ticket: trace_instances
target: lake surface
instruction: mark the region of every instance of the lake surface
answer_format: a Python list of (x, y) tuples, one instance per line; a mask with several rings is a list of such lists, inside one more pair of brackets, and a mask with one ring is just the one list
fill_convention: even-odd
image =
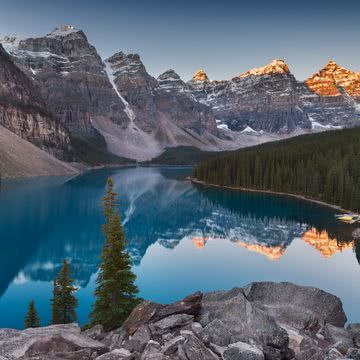
[(85, 323), (92, 304), (98, 262), (103, 240), (100, 229), (103, 220), (100, 205), (107, 177), (111, 175), (114, 179), (116, 190), (120, 195), (120, 208), (141, 297), (163, 303), (175, 301), (197, 290), (208, 291), (243, 286), (253, 281), (290, 281), (298, 284), (318, 287), (337, 295), (342, 299), (349, 321), (360, 322), (360, 244), (351, 240), (352, 226), (339, 224), (334, 218), (333, 210), (293, 199), (262, 194), (238, 192), (192, 185), (184, 179), (190, 173), (190, 168), (129, 168), (95, 171), (73, 178), (56, 177), (9, 181), (4, 183), (0, 192), (0, 327), (21, 328), (29, 300), (34, 299), (44, 326), (49, 322), (52, 281), (64, 258), (70, 259), (78, 289), (79, 307), (77, 311), (80, 323)]

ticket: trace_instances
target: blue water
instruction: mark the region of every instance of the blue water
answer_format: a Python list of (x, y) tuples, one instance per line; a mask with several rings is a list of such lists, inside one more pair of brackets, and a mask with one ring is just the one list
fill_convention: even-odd
[(141, 297), (164, 303), (174, 301), (197, 290), (206, 291), (243, 286), (253, 281), (287, 281), (319, 287), (341, 297), (350, 322), (360, 322), (360, 286), (360, 245), (352, 242), (351, 233), (354, 227), (336, 223), (333, 210), (297, 200), (261, 194), (239, 192), (195, 186), (184, 179), (190, 170), (186, 168), (129, 168), (96, 171), (72, 178), (56, 177), (9, 181), (3, 184), (0, 195), (0, 327), (22, 328), (27, 305), (31, 299), (35, 300), (43, 325), (49, 323), (52, 281), (64, 258), (68, 258), (74, 270), (74, 277), (79, 288), (77, 295), (79, 302), (77, 312), (80, 323), (85, 323), (93, 301), (94, 284), (103, 238), (99, 229), (103, 221), (100, 205), (107, 176), (112, 175), (120, 197), (120, 208)]

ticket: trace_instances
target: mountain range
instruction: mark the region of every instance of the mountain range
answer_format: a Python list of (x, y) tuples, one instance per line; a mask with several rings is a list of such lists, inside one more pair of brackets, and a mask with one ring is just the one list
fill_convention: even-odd
[[(184, 82), (174, 70), (169, 70), (155, 78), (148, 73), (138, 54), (126, 54), (120, 51), (106, 59), (101, 58), (94, 46), (90, 44), (84, 32), (66, 24), (42, 37), (21, 39), (15, 36), (6, 36), (1, 39), (0, 52), (0, 132), (6, 129), (25, 141), (29, 142), (54, 157), (66, 162), (91, 162), (91, 153), (96, 160), (94, 165), (100, 165), (107, 158), (114, 162), (120, 162), (125, 158), (143, 161), (153, 159), (169, 147), (190, 146), (206, 151), (230, 150), (310, 132), (357, 126), (360, 122), (360, 74), (346, 69), (330, 60), (323, 69), (305, 81), (297, 81), (283, 60), (275, 60), (268, 65), (250, 70), (229, 80), (211, 80), (203, 70), (198, 71), (189, 82)], [(8, 152), (11, 145), (0, 144), (0, 166), (3, 162), (1, 153)]]

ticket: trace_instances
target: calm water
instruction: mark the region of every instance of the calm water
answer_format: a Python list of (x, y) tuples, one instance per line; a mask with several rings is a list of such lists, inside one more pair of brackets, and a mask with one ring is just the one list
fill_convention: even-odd
[(194, 186), (184, 180), (190, 169), (178, 168), (131, 168), (93, 172), (74, 178), (61, 177), (11, 181), (4, 184), (0, 192), (0, 327), (22, 327), (24, 314), (29, 300), (35, 299), (43, 324), (47, 324), (50, 316), (49, 302), (54, 274), (58, 271), (63, 258), (68, 258), (73, 266), (75, 279), (80, 288), (77, 294), (79, 301), (78, 315), (80, 322), (84, 323), (91, 308), (98, 258), (103, 241), (100, 231), (102, 220), (100, 202), (107, 176), (112, 175), (120, 196), (122, 217), (142, 297), (164, 303), (174, 301), (197, 290), (207, 291), (245, 285), (253, 281), (287, 281), (319, 287), (341, 297), (349, 320), (360, 322), (360, 264), (360, 245), (352, 242), (351, 233), (354, 228), (336, 223), (332, 210), (295, 200), (261, 194), (243, 193)]

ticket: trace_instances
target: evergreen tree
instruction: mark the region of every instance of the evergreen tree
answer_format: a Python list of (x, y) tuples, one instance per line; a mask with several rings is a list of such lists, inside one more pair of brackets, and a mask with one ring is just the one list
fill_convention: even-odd
[(360, 211), (360, 149), (359, 144), (360, 128), (354, 128), (335, 131), (301, 136), (281, 141), (265, 144), (243, 149), (204, 161), (197, 165), (193, 170), (193, 177), (199, 180), (214, 184), (265, 190), (286, 192), (308, 196), (355, 211)]
[(71, 277), (72, 272), (68, 263), (64, 258), (63, 266), (54, 282), (53, 296), (52, 303), (52, 324), (65, 324), (75, 322), (77, 318), (75, 311), (78, 302), (76, 298), (73, 293), (76, 291), (76, 287), (73, 286), (74, 281)]
[(61, 324), (61, 319), (59, 301), (59, 287), (57, 281), (57, 279), (54, 279), (53, 284), (53, 298), (51, 299), (52, 307), (52, 317), (51, 324)]
[(356, 257), (358, 261), (358, 262), (360, 266), (360, 243), (358, 240), (357, 242), (356, 240), (354, 249), (356, 256)]
[(32, 299), (29, 304), (27, 313), (25, 318), (24, 325), (25, 323), (25, 328), (33, 328), (40, 327), (40, 319), (37, 313), (35, 306), (35, 303)]
[(103, 199), (103, 212), (105, 216), (105, 222), (103, 229), (105, 240), (101, 256), (101, 260), (95, 293), (96, 300), (90, 317), (93, 324), (102, 324), (106, 330), (110, 330), (120, 326), (127, 317), (137, 303), (136, 295), (138, 290), (134, 283), (136, 278), (135, 274), (131, 271), (131, 260), (126, 251), (126, 245), (119, 212), (116, 208), (116, 202), (117, 196), (113, 189), (113, 182), (110, 177), (107, 182), (107, 190), (106, 195)]

